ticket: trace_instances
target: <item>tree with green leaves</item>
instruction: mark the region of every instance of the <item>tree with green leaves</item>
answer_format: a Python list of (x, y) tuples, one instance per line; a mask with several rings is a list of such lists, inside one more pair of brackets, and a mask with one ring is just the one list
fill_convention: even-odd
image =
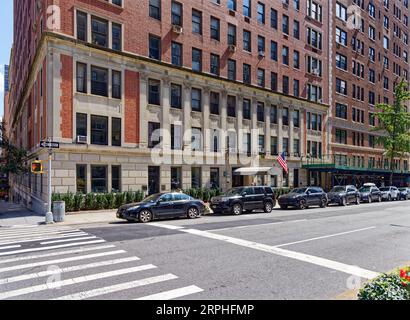
[(379, 121), (378, 127), (374, 130), (380, 132), (380, 136), (376, 137), (376, 142), (383, 146), (385, 150), (385, 155), (390, 161), (390, 169), (391, 173), (390, 178), (390, 185), (393, 185), (393, 177), (395, 169), (394, 159), (398, 158), (402, 159), (410, 153), (410, 114), (405, 105), (407, 101), (410, 101), (410, 93), (407, 82), (403, 80), (395, 86), (395, 97), (393, 105), (385, 104), (379, 104), (375, 107), (380, 110), (377, 114)]
[(0, 147), (2, 151), (0, 159), (0, 171), (1, 173), (9, 175), (10, 173), (18, 175), (27, 172), (27, 167), (26, 163), (27, 155), (27, 151), (23, 149), (17, 147), (13, 145), (5, 134), (5, 129), (6, 125), (4, 122), (0, 122)]

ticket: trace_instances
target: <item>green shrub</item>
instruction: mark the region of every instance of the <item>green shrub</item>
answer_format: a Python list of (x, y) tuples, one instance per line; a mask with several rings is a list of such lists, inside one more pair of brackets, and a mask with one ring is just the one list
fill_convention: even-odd
[(111, 193), (107, 193), (106, 195), (105, 193), (105, 202), (106, 206), (105, 209), (115, 209), (115, 194)]
[(68, 193), (61, 196), (61, 201), (64, 201), (65, 203), (65, 208), (66, 212), (73, 212), (75, 208), (74, 201), (74, 195), (72, 193)]
[(73, 204), (73, 210), (74, 212), (78, 212), (82, 210), (83, 210), (84, 200), (84, 195), (79, 193), (78, 193), (74, 195)]
[(95, 198), (95, 204), (94, 209), (97, 210), (101, 210), (106, 208), (107, 206), (106, 199), (106, 195), (104, 194), (97, 194)]
[(118, 208), (122, 206), (126, 203), (126, 197), (125, 193), (119, 193), (115, 194), (115, 206)]
[(410, 300), (410, 292), (402, 285), (402, 281), (399, 275), (395, 274), (389, 274), (391, 275), (384, 274), (364, 286), (365, 287), (359, 291), (358, 298), (360, 300)]
[(86, 195), (85, 198), (84, 210), (88, 211), (93, 210), (95, 210), (95, 207), (96, 197), (94, 193), (90, 193)]
[(140, 190), (135, 193), (134, 202), (137, 203), (142, 202), (144, 200), (145, 196), (143, 191)]
[(52, 202), (59, 201), (61, 201), (62, 196), (60, 196), (62, 195), (58, 193), (54, 193), (53, 195), (52, 193)]
[(135, 196), (135, 194), (133, 192), (129, 191), (130, 192), (126, 192), (125, 195), (126, 201), (125, 199), (126, 204), (130, 204), (134, 202)]

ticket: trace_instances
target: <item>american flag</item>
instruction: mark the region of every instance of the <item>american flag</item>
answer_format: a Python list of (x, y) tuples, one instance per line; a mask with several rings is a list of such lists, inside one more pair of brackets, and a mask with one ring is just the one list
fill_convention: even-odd
[(287, 174), (289, 173), (289, 169), (287, 163), (285, 153), (283, 153), (277, 158), (279, 159), (277, 159), (279, 163), (283, 169)]

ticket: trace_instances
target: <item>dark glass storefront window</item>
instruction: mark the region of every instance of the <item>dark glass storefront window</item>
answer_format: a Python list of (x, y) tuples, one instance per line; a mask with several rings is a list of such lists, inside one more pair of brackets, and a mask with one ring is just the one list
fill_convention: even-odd
[(87, 192), (87, 169), (86, 165), (77, 165), (76, 172), (77, 170), (76, 182), (77, 188), (77, 192), (79, 193), (86, 194)]
[(107, 167), (105, 166), (92, 166), (91, 169), (91, 191), (94, 193), (106, 193), (107, 191)]
[(112, 166), (112, 192), (116, 193), (121, 192), (121, 167), (119, 166)]
[(182, 168), (178, 167), (172, 167), (171, 170), (171, 189), (173, 190), (177, 190), (182, 189)]

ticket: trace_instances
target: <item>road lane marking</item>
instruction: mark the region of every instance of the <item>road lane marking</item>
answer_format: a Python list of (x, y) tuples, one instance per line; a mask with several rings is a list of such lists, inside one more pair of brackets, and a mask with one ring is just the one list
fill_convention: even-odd
[(0, 268), (0, 273), (11, 271), (19, 270), (37, 267), (49, 265), (54, 265), (69, 262), (91, 259), (126, 253), (126, 251), (122, 250), (118, 250), (114, 251), (111, 251), (105, 252), (86, 255), (80, 256), (75, 256), (66, 258), (50, 260), (32, 263), (21, 265), (15, 265), (13, 266)]
[(232, 227), (217, 229), (206, 230), (206, 231), (211, 232), (222, 231), (226, 231), (233, 230), (242, 229), (254, 227), (270, 226), (275, 225), (281, 225), (286, 223), (286, 224), (303, 222), (308, 221), (305, 219), (300, 219), (302, 220), (284, 221), (271, 223), (261, 224), (250, 225), (242, 226)]
[[(227, 236), (199, 230), (195, 229), (180, 229), (181, 232), (215, 240), (223, 241), (232, 244), (277, 255), (308, 263), (314, 264), (323, 267), (367, 279), (372, 279), (378, 277), (380, 274), (376, 272), (364, 269), (356, 266), (350, 265), (327, 259), (311, 255), (283, 249), (268, 245)], [(162, 224), (155, 224), (160, 228)]]
[(131, 289), (152, 284), (158, 283), (166, 281), (178, 279), (178, 277), (172, 274), (165, 274), (167, 275), (158, 276), (124, 283), (110, 286), (93, 290), (80, 292), (78, 293), (69, 295), (54, 299), (55, 300), (81, 300), (104, 295), (117, 292)]
[(12, 249), (19, 248), (22, 246), (20, 245), (14, 245), (10, 246), (0, 247), (0, 250)]
[(105, 261), (92, 263), (83, 265), (73, 266), (65, 268), (44, 271), (30, 274), (26, 274), (18, 276), (2, 279), (0, 279), (0, 285), (5, 284), (13, 283), (17, 282), (49, 276), (57, 274), (67, 273), (71, 272), (78, 271), (107, 266), (125, 263), (141, 260), (137, 257), (130, 257), (128, 258), (116, 259)]
[(20, 296), (39, 292), (63, 287), (92, 281), (104, 279), (117, 276), (124, 275), (136, 272), (148, 270), (158, 268), (150, 263), (149, 265), (145, 265), (136, 267), (122, 269), (106, 272), (72, 278), (34, 286), (19, 289), (3, 292), (0, 293), (0, 300), (2, 300)]
[(103, 245), (105, 246), (100, 246), (83, 248), (70, 250), (54, 252), (45, 254), (20, 257), (7, 259), (0, 259), (0, 264), (5, 264), (13, 262), (19, 262), (28, 260), (32, 260), (57, 256), (73, 254), (81, 253), (100, 250), (109, 249), (115, 248), (115, 245)]
[(196, 286), (190, 286), (186, 287), (173, 290), (162, 292), (160, 293), (147, 296), (136, 299), (134, 300), (156, 300), (156, 301), (160, 300), (162, 301), (175, 299), (183, 297), (194, 294), (203, 292), (204, 290)]
[(372, 227), (364, 228), (340, 233), (334, 234), (318, 237), (308, 239), (294, 242), (277, 245), (273, 246), (278, 248), (280, 247), (289, 246), (291, 245), (303, 243), (318, 240), (325, 239), (333, 237), (355, 233), (364, 231), (371, 230), (377, 228), (374, 226)]
[(88, 237), (83, 237), (67, 239), (57, 240), (49, 241), (45, 242), (41, 242), (40, 245), (47, 245), (51, 244), (67, 242), (74, 241), (79, 241), (86, 240), (97, 239), (97, 237), (95, 236), (86, 236)]
[(0, 245), (11, 244), (24, 243), (29, 242), (33, 242), (47, 240), (58, 239), (62, 239), (66, 238), (75, 237), (85, 236), (89, 235), (89, 234), (82, 232), (78, 233), (76, 233), (58, 236), (44, 237), (24, 238), (17, 240), (12, 240), (1, 242)]
[(152, 226), (157, 226), (163, 228), (173, 230), (180, 230), (185, 228), (181, 226), (167, 225), (169, 224), (153, 223), (148, 224)]
[(5, 252), (1, 252), (0, 255), (1, 256), (13, 255), (18, 254), (32, 252), (51, 250), (68, 247), (83, 245), (87, 245), (94, 244), (103, 243), (106, 241), (104, 240), (96, 240), (92, 241), (87, 241), (83, 242), (66, 244), (53, 246), (36, 248), (19, 250)]

